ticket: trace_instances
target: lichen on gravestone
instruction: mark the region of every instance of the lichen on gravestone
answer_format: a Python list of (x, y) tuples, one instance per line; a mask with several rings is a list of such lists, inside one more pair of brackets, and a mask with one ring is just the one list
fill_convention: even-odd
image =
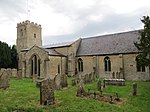
[(54, 100), (55, 100), (54, 93), (54, 87), (55, 83), (54, 85), (54, 80), (53, 80), (49, 78), (43, 80), (39, 80), (40, 86), (40, 104), (43, 105), (50, 105), (55, 103)]
[(7, 89), (9, 86), (9, 76), (7, 72), (5, 71), (7, 70), (3, 70), (0, 74), (0, 89)]

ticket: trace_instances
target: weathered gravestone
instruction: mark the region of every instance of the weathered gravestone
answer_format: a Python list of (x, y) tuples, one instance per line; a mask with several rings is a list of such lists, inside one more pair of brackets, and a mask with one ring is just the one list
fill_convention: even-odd
[(82, 79), (80, 79), (79, 82), (78, 86), (77, 95), (75, 96), (83, 96), (85, 94), (84, 87), (84, 83)]
[(17, 77), (17, 69), (12, 69), (12, 77)]
[(55, 103), (54, 100), (55, 100), (54, 93), (54, 87), (55, 83), (54, 85), (54, 80), (53, 80), (49, 78), (48, 79), (40, 80), (39, 79), (40, 85), (40, 104), (43, 105), (50, 105)]
[(12, 72), (11, 68), (8, 68), (6, 69), (9, 76), (11, 77), (12, 76)]
[(67, 77), (65, 74), (62, 74), (61, 79), (61, 86), (63, 87), (67, 87), (68, 86)]
[(4, 71), (0, 72), (0, 89), (5, 89), (9, 87), (9, 76), (7, 72), (5, 71), (7, 70), (2, 70)]
[(57, 89), (61, 89), (62, 88), (61, 83), (61, 78), (60, 74), (57, 74), (54, 79), (55, 85), (56, 90)]
[(133, 86), (132, 95), (135, 96), (137, 95), (137, 83), (133, 83), (132, 88)]
[(19, 70), (17, 72), (17, 79), (22, 79), (22, 72), (23, 71)]
[(101, 80), (99, 78), (97, 85), (98, 92), (99, 91), (101, 91)]
[(72, 86), (75, 86), (76, 84), (76, 79), (72, 79)]

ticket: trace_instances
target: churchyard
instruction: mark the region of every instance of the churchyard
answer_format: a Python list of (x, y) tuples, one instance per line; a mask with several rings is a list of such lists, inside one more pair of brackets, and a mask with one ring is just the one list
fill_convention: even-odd
[[(55, 90), (54, 91), (54, 103), (45, 106), (40, 104), (40, 88), (35, 86), (37, 86), (35, 81), (33, 83), (32, 79), (26, 78), (20, 79), (14, 78), (10, 78), (9, 81), (9, 87), (5, 89), (0, 89), (0, 112), (56, 112), (69, 112), (67, 111), (76, 112), (149, 112), (150, 110), (149, 108), (150, 104), (150, 82), (136, 82), (137, 84), (137, 95), (135, 96), (132, 95), (133, 89), (132, 87), (133, 83), (132, 81), (127, 81), (125, 82), (125, 86), (107, 85), (103, 89), (103, 82), (101, 79), (101, 86), (102, 94), (98, 89), (98, 79), (89, 83), (88, 82), (84, 84), (83, 85), (85, 94), (80, 96), (77, 96), (78, 87), (77, 83), (72, 85), (72, 79), (74, 78), (68, 78), (68, 87), (64, 87), (63, 89)], [(119, 101), (115, 101), (115, 98), (119, 98)], [(111, 99), (112, 97), (112, 103), (111, 101), (110, 103)]]

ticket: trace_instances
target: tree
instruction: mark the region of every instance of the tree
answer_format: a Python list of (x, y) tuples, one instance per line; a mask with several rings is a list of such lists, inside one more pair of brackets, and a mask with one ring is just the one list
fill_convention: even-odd
[(18, 62), (17, 53), (16, 46), (14, 44), (11, 49), (11, 59), (12, 63), (11, 64), (11, 68), (17, 68), (18, 66)]
[(10, 67), (12, 62), (11, 59), (11, 50), (7, 43), (5, 43), (0, 41), (0, 68), (9, 68)]
[(140, 37), (137, 42), (134, 43), (137, 48), (140, 52), (137, 57), (138, 61), (141, 66), (149, 66), (149, 70), (150, 68), (150, 17), (148, 16), (143, 16), (143, 18), (141, 20), (144, 25), (144, 29), (139, 32), (140, 33)]
[(14, 46), (13, 44), (12, 48), (8, 46), (8, 44), (4, 42), (1, 42), (0, 40), (0, 68), (17, 68), (18, 63), (17, 56), (17, 52), (15, 44)]

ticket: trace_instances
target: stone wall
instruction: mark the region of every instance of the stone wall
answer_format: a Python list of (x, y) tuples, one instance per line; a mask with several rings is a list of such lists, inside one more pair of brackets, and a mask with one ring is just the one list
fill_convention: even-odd
[[(107, 56), (85, 56), (79, 57), (76, 59), (81, 58), (83, 61), (83, 72), (77, 74), (87, 74), (94, 71), (93, 67), (94, 67), (96, 71), (96, 75), (100, 77), (101, 78), (124, 78), (126, 80), (136, 80), (143, 81), (150, 80), (149, 71), (147, 66), (145, 72), (137, 72), (136, 65), (136, 58), (137, 54), (120, 54), (118, 55), (108, 55), (111, 61), (111, 71), (105, 71), (104, 64), (104, 58)], [(114, 74), (115, 76), (112, 75)], [(77, 65), (78, 67), (78, 64)]]
[(9, 68), (5, 69), (6, 68), (2, 68), (1, 67), (0, 72), (6, 71), (4, 72), (7, 72), (8, 76), (11, 77), (17, 77), (17, 73), (18, 75), (17, 70), (18, 69), (13, 69)]
[(136, 67), (136, 60), (135, 60), (137, 55), (135, 54), (125, 54), (127, 55), (123, 55), (124, 61), (124, 69), (125, 79), (128, 80), (133, 80), (137, 81), (135, 80), (144, 81), (150, 80), (149, 72), (148, 67), (146, 67), (146, 71), (144, 72), (137, 72)]

